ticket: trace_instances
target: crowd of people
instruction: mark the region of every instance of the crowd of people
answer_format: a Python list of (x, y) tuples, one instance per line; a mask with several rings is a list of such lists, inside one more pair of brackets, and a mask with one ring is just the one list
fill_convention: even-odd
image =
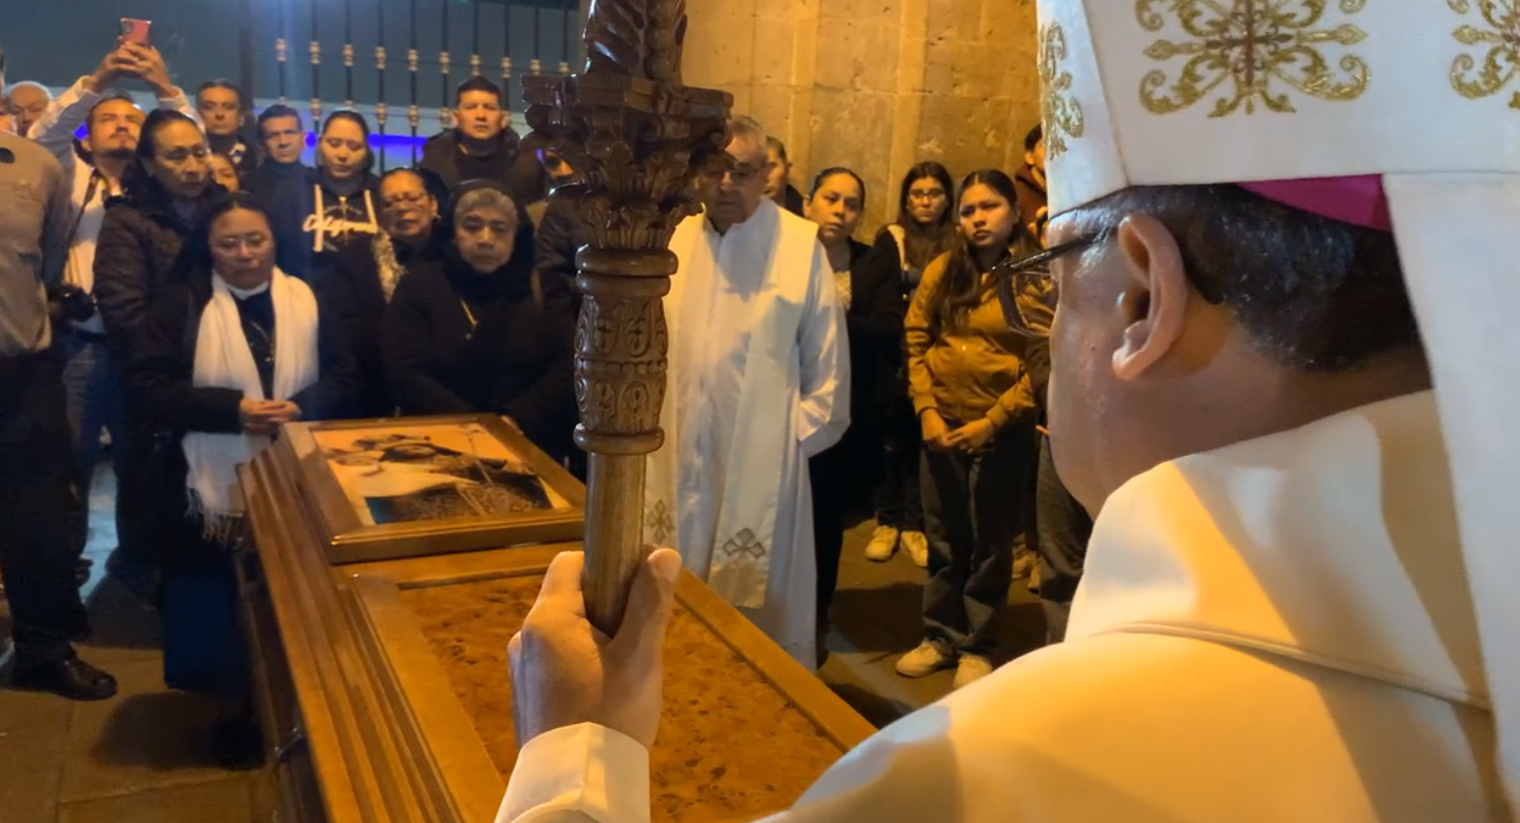
[[(7, 172), (33, 175), (34, 221), (0, 221), (6, 247), (37, 248), (3, 262), (9, 299), (0, 313), (6, 403), (6, 443), (0, 559), (15, 622), (16, 683), (87, 701), (114, 695), (114, 678), (77, 657), (71, 645), (88, 631), (77, 587), (87, 524), (83, 506), (106, 433), (116, 482), (116, 536), (106, 571), (162, 621), (167, 685), (211, 695), (223, 705), (218, 747), (230, 764), (257, 757), (231, 561), (241, 513), (235, 473), (291, 421), (456, 413), (499, 414), (554, 459), (583, 475), (586, 457), (575, 446), (574, 333), (579, 303), (574, 259), (590, 232), (575, 204), (577, 175), (562, 156), (528, 147), (510, 126), (501, 89), (481, 76), (458, 86), (452, 128), (428, 141), (417, 166), (378, 172), (366, 117), (340, 109), (314, 124), (315, 167), (303, 164), (309, 126), (294, 108), (273, 104), (256, 114), (236, 84), (213, 79), (186, 96), (155, 49), (123, 40), (56, 100), (40, 84), (15, 84), (6, 99), (15, 133), (0, 136)], [(898, 662), (904, 677), (955, 667), (957, 687), (990, 673), (997, 651), (996, 618), (1036, 549), (1036, 489), (1064, 496), (1051, 469), (1040, 470), (1044, 343), (1008, 326), (992, 283), (996, 267), (1039, 246), (1044, 220), (1043, 138), (1036, 127), (1016, 175), (985, 168), (957, 181), (941, 163), (921, 162), (902, 178), (892, 223), (865, 234), (866, 182), (848, 167), (826, 168), (799, 192), (784, 146), (747, 117), (732, 121), (732, 169), (696, 182), (706, 212), (683, 225), (670, 245), (682, 262), (669, 303), (672, 392), (664, 407), (668, 446), (650, 458), (649, 540), (679, 547), (689, 566), (808, 667), (821, 662), (848, 515), (861, 510), (878, 522), (865, 556), (884, 562), (900, 550), (926, 571), (923, 644)], [(129, 81), (148, 86), (158, 106), (144, 113), (125, 90)], [(1078, 562), (1039, 570), (1041, 585), (1081, 572)], [(20, 529), (17, 518), (70, 528)]]

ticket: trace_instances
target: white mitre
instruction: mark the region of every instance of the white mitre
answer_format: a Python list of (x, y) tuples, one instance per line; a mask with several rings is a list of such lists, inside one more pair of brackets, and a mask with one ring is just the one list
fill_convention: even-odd
[(1038, 0), (1051, 215), (1059, 215), (1131, 186), (1236, 183), (1292, 206), (1361, 225), (1393, 230), (1432, 368), (1445, 439), (1453, 470), (1465, 564), (1480, 627), (1486, 683), (1499, 741), (1499, 760), (1511, 805), (1520, 816), (1520, 518), (1520, 268), (1520, 0)]

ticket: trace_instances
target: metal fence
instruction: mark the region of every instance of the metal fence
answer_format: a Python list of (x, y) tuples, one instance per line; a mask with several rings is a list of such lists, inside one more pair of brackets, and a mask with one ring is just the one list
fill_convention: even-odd
[[(513, 4), (494, 0), (252, 0), (260, 5), (244, 34), (256, 59), (274, 58), (273, 88), (258, 87), (257, 96), (282, 101), (307, 100), (315, 124), (336, 101), (366, 114), (374, 125), (382, 167), (395, 160), (416, 162), (425, 127), (449, 128), (455, 87), (467, 77), (485, 75), (504, 88), (510, 108), (520, 108), (522, 74), (569, 73), (579, 56), (580, 12), (577, 0), (544, 0)], [(399, 141), (409, 145), (410, 158), (387, 158)], [(387, 139), (405, 135), (409, 141)]]

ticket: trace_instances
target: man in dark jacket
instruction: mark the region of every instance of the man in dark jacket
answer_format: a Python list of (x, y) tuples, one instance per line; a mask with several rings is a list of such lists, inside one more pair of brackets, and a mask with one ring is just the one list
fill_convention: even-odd
[(1015, 174), (1015, 186), (1022, 221), (1035, 237), (1043, 242), (1043, 214), (1047, 208), (1047, 199), (1045, 169), (1045, 148), (1042, 125), (1036, 125), (1025, 137), (1025, 163)]
[(257, 145), (244, 127), (244, 97), (241, 88), (224, 78), (205, 82), (197, 91), (195, 104), (211, 150), (228, 158), (236, 168), (240, 176), (248, 173), (258, 166), (260, 158)]
[(242, 176), (243, 187), (267, 204), (271, 197), (279, 197), (288, 186), (293, 191), (303, 188), (304, 175), (307, 168), (301, 160), (306, 147), (307, 134), (299, 112), (290, 106), (276, 104), (265, 109), (258, 117), (256, 127), (264, 160), (253, 170)]
[[(280, 204), (303, 203), (310, 199), (309, 167), (301, 161), (306, 147), (307, 134), (298, 111), (286, 105), (278, 104), (267, 108), (258, 116), (257, 127), (265, 159), (258, 167), (243, 178), (243, 188), (271, 210), (271, 220), (284, 222), (273, 226), (277, 238), (293, 238), (299, 236), (304, 214), (298, 210), (280, 208)], [(278, 264), (287, 274), (304, 276), (304, 246), (291, 240), (277, 247)]]
[(454, 112), (455, 128), (431, 138), (425, 146), (420, 167), (437, 175), (451, 191), (464, 182), (477, 179), (494, 181), (503, 185), (521, 208), (544, 198), (547, 188), (547, 175), (535, 156), (521, 149), (521, 138), (508, 124), (503, 110), (501, 90), (488, 78), (477, 76), (467, 80), (458, 87)]

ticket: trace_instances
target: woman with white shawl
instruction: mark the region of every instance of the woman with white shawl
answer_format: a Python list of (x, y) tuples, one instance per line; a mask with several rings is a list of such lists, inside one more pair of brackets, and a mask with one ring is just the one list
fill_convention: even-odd
[(203, 693), (220, 701), (222, 715), (216, 738), (219, 759), (228, 766), (258, 764), (260, 746), (248, 699), (246, 656), (237, 627), (236, 583), (231, 554), (243, 512), (235, 471), (269, 444), (283, 422), (340, 417), (354, 391), (352, 370), (337, 335), (324, 324), (311, 288), (275, 267), (275, 244), (266, 211), (251, 195), (235, 194), (211, 210), (184, 247), (181, 280), (161, 294), (132, 360), (131, 385), (160, 434), (155, 454), (158, 481), (185, 493), (164, 496), (169, 502), (157, 518), (163, 577), (159, 610), (163, 630), (165, 682), (172, 688)]

